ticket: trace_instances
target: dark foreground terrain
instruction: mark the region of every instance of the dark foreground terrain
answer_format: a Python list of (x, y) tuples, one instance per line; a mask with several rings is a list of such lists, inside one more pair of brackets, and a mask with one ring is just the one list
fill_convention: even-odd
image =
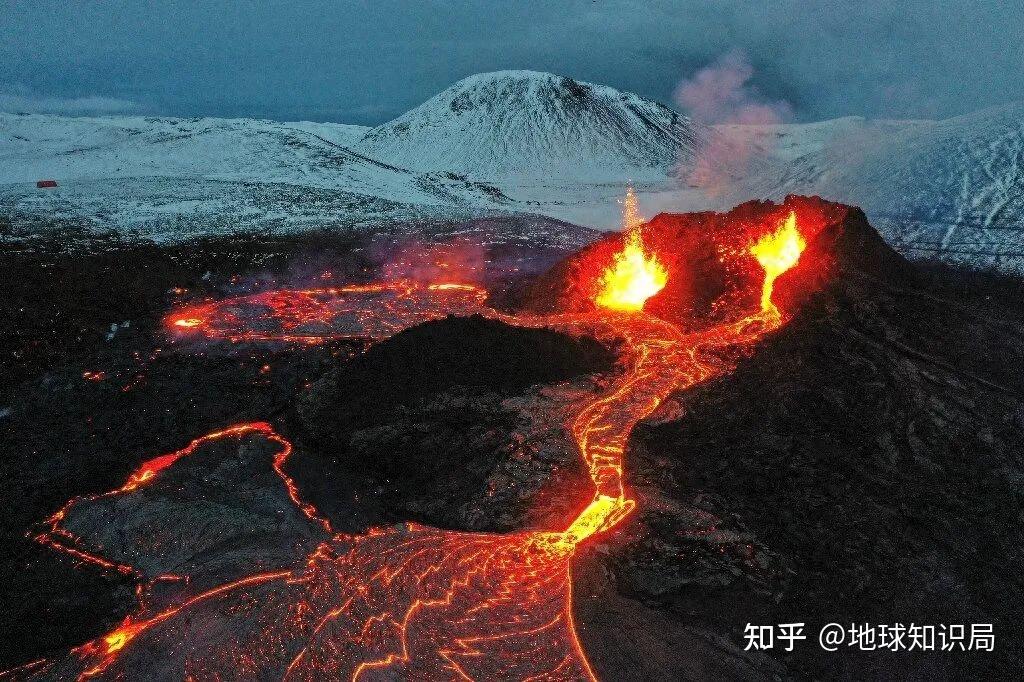
[[(643, 609), (620, 608), (616, 623), (596, 598), (581, 607), (582, 620), (595, 619), (583, 638), (607, 671), (619, 660), (661, 649), (666, 658), (654, 665), (666, 674), (759, 677), (776, 674), (828, 679), (1016, 679), (1024, 665), (1024, 604), (1015, 597), (1024, 588), (1022, 512), (1024, 469), (1024, 283), (1000, 277), (902, 262), (854, 215), (845, 233), (821, 236), (803, 257), (814, 262), (816, 248), (833, 251), (832, 278), (819, 293), (795, 302), (800, 312), (731, 373), (667, 401), (660, 416), (637, 428), (627, 465), (629, 479), (648, 501), (632, 524), (590, 554), (591, 577), (600, 587), (645, 604)], [(827, 623), (922, 624), (993, 623), (996, 634), (995, 652), (858, 651), (844, 643), (832, 654), (817, 646), (817, 631)], [(769, 662), (724, 652), (720, 639), (742, 642), (744, 625), (805, 622), (808, 639), (788, 654), (775, 649)], [(652, 618), (665, 630), (664, 644), (631, 636)], [(681, 664), (671, 655), (672, 643), (701, 654)]]
[[(74, 230), (47, 238), (15, 238), (0, 250), (0, 316), (6, 326), (0, 340), (0, 471), (6, 482), (0, 526), (0, 670), (73, 646), (111, 630), (135, 605), (135, 581), (59, 555), (25, 536), (74, 495), (100, 493), (121, 485), (143, 460), (184, 447), (194, 438), (239, 422), (266, 420), (295, 438), (296, 406), (320, 377), (350, 370), (345, 361), (362, 353), (364, 343), (341, 341), (299, 347), (223, 343), (183, 347), (169, 343), (160, 320), (168, 310), (185, 302), (282, 286), (327, 286), (379, 277), (456, 277), (500, 288), (516, 278), (541, 272), (567, 253), (564, 246), (523, 247), (524, 240), (491, 238), (494, 232), (518, 228), (490, 219), (453, 227), (460, 237), (450, 239), (444, 226), (424, 225), (415, 238), (399, 237), (367, 241), (344, 233), (285, 238), (226, 238), (172, 246), (81, 238)], [(420, 433), (458, 435), (457, 439), (436, 439), (452, 452), (477, 438), (494, 460), (508, 440), (493, 429), (508, 429), (512, 418), (500, 404), (501, 397), (533, 383), (606, 369), (611, 355), (597, 347), (543, 332), (523, 336), (524, 353), (550, 352), (546, 368), (523, 363), (521, 378), (503, 372), (497, 385), (488, 386), (493, 371), (471, 386), (455, 386), (457, 356), (436, 368), (433, 394), (444, 387), (471, 394), (432, 408), (414, 426)], [(340, 529), (360, 530), (371, 524), (425, 516), (407, 510), (408, 494), (382, 505), (396, 494), (379, 469), (368, 473), (325, 468), (323, 450), (314, 445), (296, 453), (297, 477)], [(409, 394), (394, 390), (377, 397), (385, 403), (376, 421), (388, 424)], [(479, 526), (515, 526), (515, 519), (495, 520), (490, 513), (479, 520)], [(359, 361), (364, 368), (378, 357), (389, 363), (387, 345)], [(557, 463), (578, 462), (573, 452), (557, 452)], [(376, 438), (373, 419), (354, 425)], [(443, 353), (447, 336), (443, 327), (433, 349)], [(372, 380), (364, 369), (365, 382), (383, 388), (396, 385)], [(389, 446), (362, 438), (363, 447)], [(465, 433), (457, 426), (472, 423), (475, 431)]]
[[(577, 561), (575, 598), (579, 633), (598, 675), (605, 679), (835, 678), (846, 679), (1014, 679), (1024, 664), (1021, 549), (1024, 424), (1024, 284), (997, 276), (905, 264), (858, 223), (808, 247), (837, 254), (819, 293), (793, 300), (795, 319), (752, 352), (733, 373), (675, 396), (634, 433), (627, 455), (627, 474), (641, 509), (616, 533), (591, 544)], [(614, 353), (593, 341), (477, 319), (442, 320), (409, 330), (361, 355), (362, 345), (340, 342), (298, 348), (215, 344), (198, 350), (166, 343), (158, 320), (177, 301), (292, 282), (357, 280), (377, 275), (381, 260), (354, 237), (226, 240), (166, 248), (105, 244), (69, 249), (59, 241), (36, 242), (3, 252), (0, 304), (4, 312), (0, 449), (5, 484), (0, 609), (0, 667), (13, 666), (110, 631), (134, 605), (134, 582), (72, 561), (26, 539), (25, 531), (73, 495), (116, 488), (141, 461), (240, 420), (268, 420), (298, 444), (289, 469), (305, 494), (342, 530), (409, 519), (442, 526), (486, 531), (539, 526), (579, 506), (579, 500), (552, 499), (550, 489), (585, 489), (586, 478), (557, 419), (542, 421), (557, 401), (543, 385), (570, 379), (587, 391), (587, 375), (612, 370)], [(829, 623), (994, 623), (995, 652), (823, 652), (815, 640), (818, 627)], [(808, 639), (791, 652), (742, 652), (744, 624), (806, 623)], [(530, 287), (492, 274), (494, 288), (521, 293)], [(551, 250), (538, 257), (537, 273), (564, 254)]]

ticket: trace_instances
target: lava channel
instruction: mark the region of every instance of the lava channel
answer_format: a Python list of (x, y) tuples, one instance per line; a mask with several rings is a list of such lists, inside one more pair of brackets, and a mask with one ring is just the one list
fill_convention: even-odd
[[(316, 549), (281, 569), (256, 572), (201, 591), (190, 591), (188, 579), (175, 601), (157, 608), (143, 605), (118, 628), (63, 655), (34, 662), (6, 673), (5, 677), (59, 679), (118, 678), (218, 679), (225, 678), (466, 680), (470, 679), (595, 680), (573, 622), (571, 560), (580, 543), (619, 524), (637, 505), (623, 485), (623, 456), (630, 431), (670, 394), (733, 369), (719, 349), (748, 345), (780, 326), (784, 320), (770, 298), (770, 281), (796, 260), (788, 255), (794, 241), (781, 234), (777, 241), (758, 245), (758, 262), (768, 262), (762, 308), (733, 322), (689, 334), (638, 309), (598, 308), (592, 312), (538, 316), (508, 316), (484, 309), (482, 291), (468, 285), (422, 286), (399, 282), (327, 290), (279, 291), (200, 305), (173, 312), (166, 320), (170, 328), (233, 341), (263, 340), (306, 343), (358, 334), (378, 339), (424, 320), (472, 310), (526, 326), (542, 326), (619, 339), (624, 370), (605, 393), (578, 406), (568, 424), (594, 484), (594, 498), (561, 530), (498, 534), (451, 531), (410, 524), (373, 529), (357, 536), (334, 533), (313, 506), (303, 501), (282, 468), (292, 445), (265, 423), (237, 425), (198, 439), (182, 450), (149, 460), (120, 487), (102, 496), (76, 498), (46, 521), (38, 539), (82, 559), (125, 572), (143, 574), (139, 569), (113, 561), (63, 527), (68, 514), (99, 499), (137, 494), (203, 445), (218, 440), (257, 436), (274, 445), (273, 467), (291, 500), (321, 539)], [(340, 318), (356, 322), (360, 329), (335, 332), (331, 325)], [(252, 318), (254, 308), (274, 319)], [(786, 251), (786, 258), (772, 256), (772, 248)]]

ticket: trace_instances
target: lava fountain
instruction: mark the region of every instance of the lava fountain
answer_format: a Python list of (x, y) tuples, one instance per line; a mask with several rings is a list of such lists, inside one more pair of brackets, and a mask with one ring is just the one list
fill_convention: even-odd
[(760, 302), (762, 311), (777, 316), (780, 312), (772, 300), (773, 285), (777, 277), (795, 265), (806, 246), (806, 242), (797, 228), (797, 217), (795, 211), (791, 211), (775, 232), (763, 236), (750, 248), (750, 252), (757, 260), (765, 271)]
[(623, 229), (625, 236), (623, 249), (613, 256), (613, 262), (601, 275), (601, 287), (595, 299), (597, 305), (609, 309), (623, 311), (642, 311), (645, 301), (663, 289), (668, 280), (668, 273), (656, 256), (648, 252), (643, 241), (641, 230), (644, 220), (639, 211), (637, 199), (633, 187), (629, 186), (623, 202)]

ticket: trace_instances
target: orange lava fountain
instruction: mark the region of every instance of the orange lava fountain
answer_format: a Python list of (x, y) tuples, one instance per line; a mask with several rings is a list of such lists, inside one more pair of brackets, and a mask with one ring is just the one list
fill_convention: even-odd
[[(475, 679), (583, 680), (596, 678), (577, 636), (572, 607), (571, 559), (580, 543), (619, 524), (636, 506), (623, 482), (624, 452), (633, 427), (653, 412), (669, 394), (732, 370), (716, 351), (754, 342), (783, 323), (771, 297), (773, 280), (796, 262), (804, 245), (792, 215), (780, 229), (750, 249), (765, 270), (761, 309), (739, 320), (689, 334), (642, 311), (643, 301), (666, 284), (667, 274), (654, 257), (644, 253), (635, 222), (625, 248), (640, 248), (645, 267), (630, 271), (618, 258), (597, 302), (605, 309), (584, 313), (509, 316), (482, 308), (482, 291), (449, 285), (423, 286), (393, 283), (335, 289), (266, 294), (182, 309), (167, 317), (167, 328), (233, 340), (259, 340), (272, 336), (265, 323), (249, 329), (241, 310), (252, 304), (281, 315), (274, 340), (308, 343), (312, 338), (337, 338), (329, 329), (317, 337), (311, 324), (335, 317), (358, 319), (363, 331), (378, 338), (429, 318), (472, 309), (524, 326), (546, 327), (620, 341), (624, 370), (604, 393), (578, 406), (568, 425), (595, 487), (592, 500), (561, 530), (492, 534), (442, 530), (411, 524), (373, 529), (362, 535), (336, 534), (313, 506), (304, 502), (283, 469), (292, 445), (265, 423), (241, 424), (202, 437), (181, 450), (149, 460), (118, 489), (99, 496), (75, 498), (48, 520), (38, 539), (81, 559), (127, 572), (140, 571), (108, 559), (63, 526), (79, 506), (107, 497), (132, 494), (159, 481), (160, 473), (210, 440), (262, 438), (277, 445), (272, 464), (290, 501), (310, 519), (320, 547), (290, 565), (243, 576), (206, 591), (189, 593), (186, 587), (174, 603), (154, 613), (143, 607), (114, 631), (59, 658), (39, 660), (13, 672), (23, 677), (69, 679), (168, 676), (191, 679), (235, 678), (468, 680)], [(628, 293), (609, 306), (609, 287)], [(629, 192), (625, 214), (636, 209)]]
[(647, 253), (640, 230), (645, 220), (639, 212), (637, 199), (632, 186), (628, 186), (623, 205), (623, 230), (626, 236), (622, 250), (614, 255), (614, 262), (601, 274), (601, 288), (594, 299), (597, 306), (620, 311), (637, 311), (642, 309), (646, 300), (663, 289), (668, 280), (667, 270), (654, 255)]
[(765, 277), (762, 288), (761, 307), (764, 312), (778, 315), (779, 311), (772, 301), (772, 293), (775, 280), (778, 276), (795, 265), (806, 246), (806, 242), (798, 230), (796, 212), (791, 212), (775, 232), (765, 235), (749, 249), (765, 271)]

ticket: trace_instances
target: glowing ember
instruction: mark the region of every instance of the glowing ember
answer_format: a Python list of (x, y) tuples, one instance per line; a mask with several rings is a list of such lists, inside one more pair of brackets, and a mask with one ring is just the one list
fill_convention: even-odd
[(173, 324), (178, 327), (187, 328), (194, 328), (198, 327), (203, 324), (203, 320), (198, 318), (181, 318), (174, 320)]
[(601, 289), (595, 298), (596, 305), (610, 309), (624, 311), (638, 311), (642, 309), (646, 300), (663, 289), (668, 279), (667, 271), (654, 255), (647, 253), (640, 231), (643, 221), (638, 209), (635, 193), (630, 185), (623, 203), (623, 228), (626, 233), (623, 249), (614, 255), (614, 261), (601, 276)]
[(622, 202), (623, 208), (622, 214), (623, 230), (628, 232), (636, 229), (643, 225), (645, 220), (639, 209), (638, 199), (631, 184), (627, 186), (626, 194)]
[(796, 264), (807, 244), (797, 228), (797, 218), (795, 212), (791, 212), (775, 232), (764, 236), (750, 248), (750, 253), (754, 255), (765, 271), (765, 278), (762, 288), (761, 307), (764, 312), (776, 315), (780, 313), (771, 299), (775, 279)]

